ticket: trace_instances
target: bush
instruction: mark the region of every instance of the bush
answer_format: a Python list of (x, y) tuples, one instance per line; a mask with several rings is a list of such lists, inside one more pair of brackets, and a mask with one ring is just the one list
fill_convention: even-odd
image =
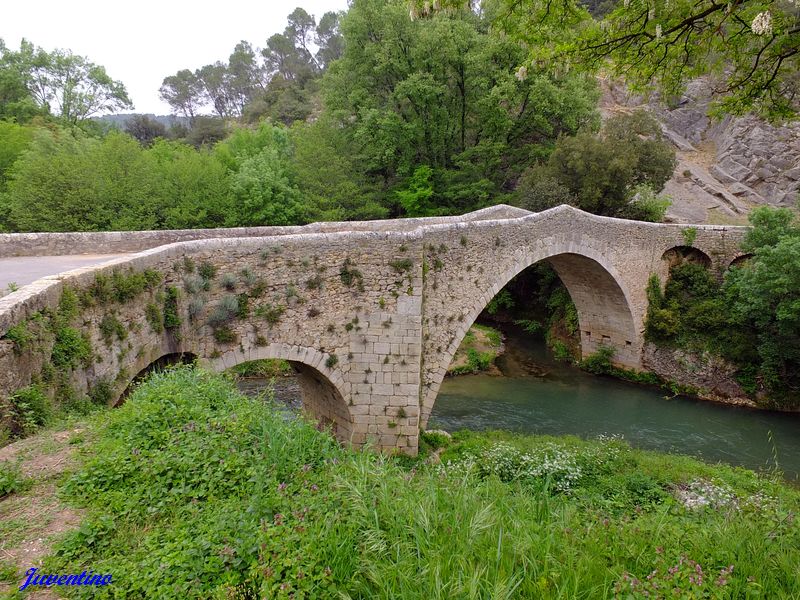
[(19, 466), (8, 461), (0, 461), (0, 500), (9, 495), (30, 488), (32, 484), (32, 480), (23, 475)]
[(588, 356), (580, 362), (580, 367), (589, 372), (598, 375), (610, 374), (613, 370), (613, 366), (611, 361), (615, 352), (613, 347), (607, 346), (600, 346), (596, 352)]

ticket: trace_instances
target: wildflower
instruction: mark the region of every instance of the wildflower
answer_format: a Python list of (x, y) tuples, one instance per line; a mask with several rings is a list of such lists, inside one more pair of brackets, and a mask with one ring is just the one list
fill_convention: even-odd
[(752, 21), (751, 29), (755, 35), (767, 35), (772, 33), (772, 17), (770, 11), (765, 11), (758, 14)]
[(526, 79), (527, 75), (527, 68), (523, 65), (518, 69), (515, 75), (516, 77), (519, 81), (523, 81)]
[(284, 482), (281, 482), (278, 487), (278, 491), (281, 492), (285, 490), (288, 486), (288, 484)]
[(662, 28), (661, 24), (657, 24), (655, 28), (655, 35), (657, 39), (661, 39), (662, 35)]

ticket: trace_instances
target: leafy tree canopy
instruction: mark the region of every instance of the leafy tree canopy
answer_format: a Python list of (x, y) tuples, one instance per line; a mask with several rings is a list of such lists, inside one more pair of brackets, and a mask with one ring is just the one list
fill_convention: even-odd
[[(800, 5), (794, 0), (741, 0), (726, 2), (711, 0), (622, 0), (611, 7), (574, 0), (490, 0), (480, 4), (495, 16), (495, 25), (513, 39), (525, 44), (529, 54), (519, 65), (521, 71), (544, 65), (556, 70), (575, 68), (594, 72), (604, 70), (623, 77), (636, 90), (651, 90), (655, 84), (669, 97), (680, 95), (687, 81), (702, 75), (711, 75), (715, 84), (718, 113), (742, 113), (754, 110), (773, 120), (797, 115), (800, 86)], [(433, 3), (421, 0), (410, 0), (411, 17), (430, 17), (438, 9), (455, 10), (472, 0), (439, 0)], [(594, 9), (599, 18), (593, 17), (589, 9)]]

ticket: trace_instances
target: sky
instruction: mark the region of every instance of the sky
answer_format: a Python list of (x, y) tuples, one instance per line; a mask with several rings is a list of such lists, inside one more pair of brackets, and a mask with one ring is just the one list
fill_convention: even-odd
[(69, 49), (104, 67), (112, 78), (123, 82), (135, 107), (135, 112), (169, 114), (171, 108), (158, 97), (158, 90), (164, 77), (186, 68), (193, 70), (218, 60), (226, 62), (236, 43), (244, 39), (257, 48), (263, 48), (271, 34), (282, 32), (286, 25), (286, 16), (299, 5), (318, 19), (326, 12), (347, 9), (347, 0), (294, 0), (287, 3), (268, 0), (228, 0), (211, 4), (206, 1), (166, 0), (141, 0), (136, 3), (117, 3), (106, 0), (38, 0), (29, 2), (5, 2), (0, 17), (0, 36), (10, 48), (17, 49), (22, 37), (49, 51), (56, 48)]

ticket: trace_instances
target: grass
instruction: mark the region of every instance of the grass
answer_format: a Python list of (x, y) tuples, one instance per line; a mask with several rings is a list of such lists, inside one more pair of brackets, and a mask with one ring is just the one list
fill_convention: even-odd
[(488, 371), (493, 365), (502, 348), (502, 334), (497, 330), (487, 326), (477, 324), (473, 324), (465, 335), (448, 369), (448, 375), (458, 375)]
[[(239, 395), (229, 379), (184, 367), (150, 377), (118, 410), (94, 415), (81, 467), (61, 488), (62, 497), (87, 509), (87, 520), (62, 540), (44, 566), (50, 572), (79, 572), (88, 564), (97, 572), (114, 573), (112, 587), (63, 590), (72, 596), (187, 598), (547, 598), (660, 597), (703, 598), (744, 597), (783, 598), (800, 595), (800, 530), (795, 522), (800, 493), (777, 480), (742, 469), (710, 465), (688, 458), (634, 450), (621, 441), (468, 433), (424, 436), (420, 458), (395, 458), (343, 448), (309, 422), (286, 418), (269, 404)], [(686, 497), (712, 498), (710, 504), (688, 509)]]

